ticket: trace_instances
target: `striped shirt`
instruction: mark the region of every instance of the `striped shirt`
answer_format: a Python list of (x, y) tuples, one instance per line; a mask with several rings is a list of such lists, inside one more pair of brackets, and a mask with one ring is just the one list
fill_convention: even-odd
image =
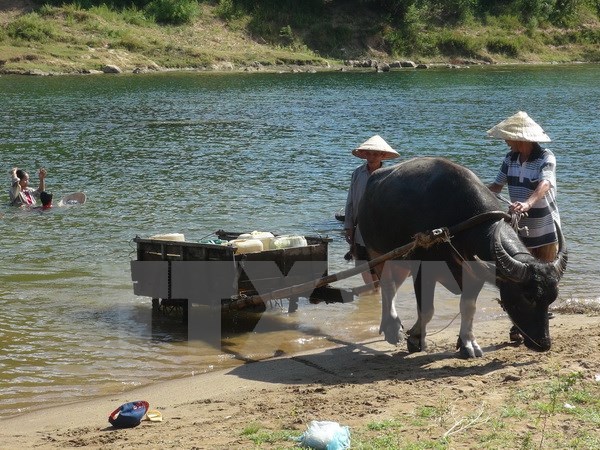
[(519, 158), (519, 153), (510, 151), (506, 156), (494, 183), (501, 185), (507, 184), (511, 202), (526, 202), (541, 181), (547, 180), (551, 186), (543, 198), (536, 202), (518, 224), (522, 227), (527, 226), (528, 232), (524, 230), (518, 232), (527, 247), (534, 248), (557, 242), (557, 236), (554, 221), (560, 226), (560, 217), (556, 202), (556, 158), (550, 150), (541, 148), (537, 143), (528, 160), (521, 165)]

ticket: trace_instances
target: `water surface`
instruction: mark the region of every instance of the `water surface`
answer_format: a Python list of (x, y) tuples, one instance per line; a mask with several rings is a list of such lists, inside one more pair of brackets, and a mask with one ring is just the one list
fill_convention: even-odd
[[(188, 240), (199, 240), (218, 229), (326, 235), (332, 237), (329, 273), (351, 267), (341, 258), (347, 249), (334, 213), (343, 206), (351, 172), (360, 163), (349, 151), (372, 135), (380, 134), (405, 158), (424, 155), (445, 156), (474, 170), (486, 182), (492, 181), (507, 149), (503, 142), (485, 138), (485, 130), (519, 110), (525, 110), (548, 131), (558, 162), (558, 200), (569, 249), (569, 267), (561, 286), (561, 298), (598, 301), (598, 209), (600, 190), (597, 186), (599, 137), (600, 71), (597, 66), (495, 67), (458, 70), (399, 71), (390, 73), (247, 74), (164, 74), (139, 76), (33, 77), (0, 76), (0, 160), (9, 186), (8, 170), (15, 165), (29, 170), (33, 184), (37, 183), (36, 167), (48, 168), (47, 186), (56, 196), (83, 190), (89, 198), (85, 206), (56, 209), (43, 213), (0, 207), (0, 416), (97, 394), (118, 391), (157, 380), (199, 373), (248, 360), (344, 342), (355, 342), (377, 336), (380, 308), (377, 296), (368, 296), (348, 305), (302, 305), (297, 314), (287, 315), (285, 306), (273, 308), (255, 332), (224, 336), (222, 349), (187, 340), (179, 321), (152, 317), (150, 299), (134, 296), (128, 267), (136, 252), (131, 238), (162, 233), (184, 233)], [(458, 313), (457, 299), (442, 290), (432, 330), (446, 325)], [(500, 313), (489, 287), (478, 305), (481, 319), (497, 317)], [(415, 317), (410, 285), (405, 286), (399, 300), (403, 319)], [(346, 281), (346, 285), (359, 285), (357, 278)]]

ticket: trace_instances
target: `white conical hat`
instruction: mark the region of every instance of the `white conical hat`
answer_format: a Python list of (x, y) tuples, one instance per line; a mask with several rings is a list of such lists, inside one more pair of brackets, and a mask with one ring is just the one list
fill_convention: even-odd
[(374, 151), (383, 153), (386, 155), (382, 159), (391, 159), (399, 157), (399, 153), (394, 150), (381, 136), (375, 135), (363, 143), (358, 147), (352, 151), (353, 155), (366, 160), (366, 156), (365, 152)]
[(486, 132), (489, 137), (515, 141), (538, 142), (550, 142), (551, 140), (541, 127), (525, 112), (520, 111), (499, 123)]

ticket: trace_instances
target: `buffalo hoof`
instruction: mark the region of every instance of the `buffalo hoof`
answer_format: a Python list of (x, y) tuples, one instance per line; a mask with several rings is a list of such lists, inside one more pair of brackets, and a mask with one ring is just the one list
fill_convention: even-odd
[(456, 348), (459, 350), (461, 357), (469, 359), (470, 358), (481, 357), (484, 355), (482, 350), (475, 340), (466, 340), (466, 344), (459, 336)]
[(400, 319), (396, 317), (397, 318), (391, 318), (381, 324), (380, 329), (380, 334), (383, 332), (386, 341), (393, 345), (397, 345), (403, 337), (403, 327)]
[(409, 335), (407, 339), (407, 348), (409, 353), (414, 353), (422, 351), (421, 345), (421, 341), (420, 336), (415, 336)]
[(509, 332), (509, 337), (510, 341), (516, 343), (514, 344), (519, 344), (523, 343), (523, 338), (519, 330), (516, 326), (512, 326)]

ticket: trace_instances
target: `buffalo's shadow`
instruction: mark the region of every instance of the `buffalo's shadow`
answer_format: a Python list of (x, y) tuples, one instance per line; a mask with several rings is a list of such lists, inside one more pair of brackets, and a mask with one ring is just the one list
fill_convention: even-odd
[[(484, 357), (470, 360), (459, 358), (457, 353), (449, 351), (411, 354), (393, 349), (383, 351), (372, 348), (375, 341), (363, 344), (348, 343), (333, 339), (340, 346), (310, 354), (278, 358), (260, 361), (250, 361), (243, 365), (232, 369), (229, 374), (245, 379), (280, 384), (304, 384), (319, 383), (327, 385), (335, 385), (343, 383), (360, 384), (389, 380), (406, 381), (426, 379), (442, 379), (446, 377), (471, 376), (480, 376), (509, 367), (516, 368), (532, 364), (501, 360), (493, 356), (494, 351), (511, 344), (494, 345), (483, 348)], [(443, 360), (448, 360), (448, 364), (440, 365)]]

